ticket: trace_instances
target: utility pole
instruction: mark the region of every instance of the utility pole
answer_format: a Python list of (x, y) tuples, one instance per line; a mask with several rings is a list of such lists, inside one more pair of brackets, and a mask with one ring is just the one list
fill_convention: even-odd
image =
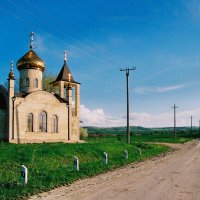
[(199, 121), (199, 138), (200, 136), (200, 119)]
[(172, 107), (174, 110), (174, 138), (176, 138), (176, 109), (178, 108), (174, 103), (174, 106)]
[(191, 134), (192, 132), (192, 123), (193, 117), (191, 115), (190, 119), (191, 117)]
[(136, 67), (132, 67), (134, 68), (130, 68), (120, 69), (120, 71), (125, 71), (126, 73), (126, 88), (127, 92), (126, 90), (127, 94), (127, 143), (130, 144), (130, 135), (129, 120), (129, 84), (128, 82), (129, 78), (128, 80), (129, 75), (129, 71), (134, 70), (136, 70)]

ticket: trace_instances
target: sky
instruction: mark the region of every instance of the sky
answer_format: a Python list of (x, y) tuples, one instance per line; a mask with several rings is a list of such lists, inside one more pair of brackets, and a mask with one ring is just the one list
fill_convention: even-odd
[[(136, 71), (130, 71), (129, 81), (130, 105), (130, 125), (149, 127), (168, 127), (173, 126), (173, 105), (177, 104), (177, 126), (190, 126), (190, 116), (193, 115), (193, 124), (198, 126), (200, 118), (200, 20), (200, 0), (126, 0), (122, 1), (116, 0), (44, 0), (0, 0), (0, 84), (5, 84), (9, 71), (9, 64), (12, 59), (16, 63), (29, 49), (30, 32), (34, 32), (34, 51), (45, 61), (47, 72), (57, 75), (63, 64), (64, 50), (68, 50), (68, 65), (75, 80), (81, 83), (81, 118), (84, 126), (96, 126), (103, 127), (126, 126), (126, 90), (125, 73), (118, 70), (121, 68), (136, 67)], [(14, 67), (15, 77), (19, 76), (18, 70)]]

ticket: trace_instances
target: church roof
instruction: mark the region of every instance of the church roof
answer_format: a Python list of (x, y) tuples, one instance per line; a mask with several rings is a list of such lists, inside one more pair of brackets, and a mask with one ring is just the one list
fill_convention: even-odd
[(15, 93), (15, 97), (24, 98), (30, 93)]
[(61, 69), (55, 81), (51, 82), (54, 83), (60, 81), (64, 81), (74, 83), (81, 84), (77, 82), (76, 82), (73, 77), (67, 65), (66, 61), (64, 61), (64, 64)]
[(68, 101), (63, 98), (62, 98), (57, 94), (55, 92), (54, 96), (62, 103), (66, 103), (69, 104)]
[(41, 70), (43, 72), (45, 69), (45, 64), (43, 60), (42, 60), (32, 49), (28, 51), (23, 57), (18, 60), (17, 65), (18, 70), (25, 69), (34, 69)]
[(18, 70), (27, 69), (34, 69), (41, 70), (43, 72), (45, 69), (45, 64), (43, 60), (33, 51), (34, 44), (33, 43), (34, 37), (33, 39), (34, 34), (35, 33), (31, 32), (30, 37), (30, 50), (22, 57), (18, 60), (17, 65)]
[[(64, 64), (59, 73), (55, 81), (55, 82), (60, 81), (65, 81), (70, 82), (68, 81), (74, 82), (74, 79), (67, 65), (66, 61), (64, 61)], [(70, 77), (70, 81), (69, 79)]]

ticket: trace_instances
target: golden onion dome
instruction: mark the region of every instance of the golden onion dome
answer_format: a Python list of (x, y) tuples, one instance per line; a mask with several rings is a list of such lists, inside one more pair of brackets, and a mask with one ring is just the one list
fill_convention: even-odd
[(18, 70), (27, 69), (34, 69), (41, 70), (43, 72), (45, 69), (45, 64), (43, 60), (39, 58), (39, 56), (31, 49), (30, 51), (26, 53), (23, 57), (18, 60), (17, 64), (17, 68)]

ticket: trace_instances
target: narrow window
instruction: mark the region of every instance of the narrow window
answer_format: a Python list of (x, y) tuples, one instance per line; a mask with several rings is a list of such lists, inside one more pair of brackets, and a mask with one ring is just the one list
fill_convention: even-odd
[(29, 87), (29, 78), (26, 78), (26, 87)]
[(41, 132), (47, 132), (47, 116), (46, 112), (41, 112), (40, 115), (40, 121), (39, 128)]
[(34, 80), (34, 87), (38, 88), (38, 79), (36, 77)]
[(58, 117), (55, 115), (53, 115), (52, 118), (52, 132), (57, 133), (58, 133)]
[(29, 113), (28, 116), (28, 130), (29, 132), (33, 132), (33, 114)]

